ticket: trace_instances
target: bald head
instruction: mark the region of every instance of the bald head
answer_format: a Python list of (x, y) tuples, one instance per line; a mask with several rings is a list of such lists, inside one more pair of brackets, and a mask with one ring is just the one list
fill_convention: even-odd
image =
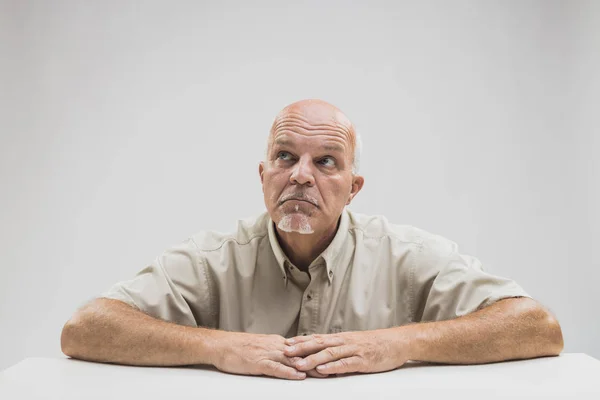
[(349, 146), (348, 151), (353, 154), (352, 159), (353, 173), (358, 173), (361, 145), (360, 138), (357, 134), (354, 126), (342, 111), (335, 106), (322, 100), (316, 99), (305, 99), (293, 103), (285, 107), (277, 114), (270, 131), (267, 148), (267, 155), (272, 145), (277, 132), (290, 128), (302, 129), (304, 132), (309, 133), (313, 132), (317, 133), (324, 130), (334, 131), (346, 138)]

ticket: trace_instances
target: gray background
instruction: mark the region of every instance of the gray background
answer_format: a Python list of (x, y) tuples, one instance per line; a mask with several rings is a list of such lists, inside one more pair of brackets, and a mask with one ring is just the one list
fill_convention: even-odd
[(584, 352), (600, 359), (598, 296), (600, 277), (598, 255), (600, 189), (599, 180), (600, 2), (557, 1), (351, 2), (259, 2), (3, 1), (0, 6), (0, 261), (0, 369), (31, 356), (60, 356), (59, 338), (62, 325), (77, 308), (120, 280), (130, 278), (163, 250), (202, 229), (232, 230), (237, 220), (264, 211), (258, 169), (271, 121), (284, 105), (303, 98), (322, 98), (339, 106), (360, 129), (364, 144), (362, 171), (367, 183), (350, 208), (357, 212), (386, 215), (393, 223), (411, 224), (457, 241), (462, 252), (479, 257), (490, 272), (513, 278), (557, 315), (563, 327), (567, 352)]

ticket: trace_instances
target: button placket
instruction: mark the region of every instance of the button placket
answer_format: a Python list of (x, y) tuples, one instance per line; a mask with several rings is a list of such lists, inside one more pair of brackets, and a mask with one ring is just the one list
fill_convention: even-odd
[(301, 305), (298, 328), (299, 334), (304, 335), (315, 333), (318, 308), (318, 299), (317, 292), (313, 289), (316, 283), (316, 281), (312, 278), (304, 293)]
[[(311, 288), (309, 293), (311, 296), (310, 305), (312, 309), (311, 328), (311, 332), (318, 332), (319, 308), (319, 289), (314, 290)], [(312, 282), (312, 287), (318, 284), (317, 279)]]
[(320, 307), (320, 292), (323, 288), (324, 283), (323, 278), (327, 279), (327, 273), (325, 269), (325, 265), (321, 262), (316, 262), (313, 266), (309, 267), (311, 279), (305, 290), (301, 305), (298, 328), (299, 335), (310, 334), (318, 332)]

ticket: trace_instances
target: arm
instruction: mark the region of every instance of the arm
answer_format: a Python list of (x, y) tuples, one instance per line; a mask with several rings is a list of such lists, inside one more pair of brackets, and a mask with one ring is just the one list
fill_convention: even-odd
[(409, 325), (400, 328), (411, 344), (408, 356), (412, 360), (441, 363), (464, 364), (474, 364), (557, 355), (563, 350), (563, 340), (560, 325), (552, 315), (534, 300), (526, 298), (514, 298), (502, 300), (486, 308), (453, 320)]
[(557, 355), (563, 350), (563, 341), (560, 326), (554, 317), (535, 301), (527, 298), (513, 298), (499, 301), (483, 309), (453, 320), (407, 325), (393, 328), (360, 332), (349, 332), (331, 335), (317, 335), (289, 339), (287, 343), (291, 348), (286, 349), (285, 354), (291, 357), (305, 357), (295, 363), (298, 370), (317, 368), (318, 372), (325, 374), (355, 372), (378, 372), (398, 368), (409, 360), (443, 363), (472, 364)]
[(71, 357), (91, 361), (146, 366), (166, 366), (200, 364), (211, 364), (211, 354), (214, 338), (210, 330), (174, 324), (151, 317), (118, 300), (99, 298), (89, 303), (81, 309), (64, 325), (61, 336), (61, 346), (63, 353)]
[(289, 379), (304, 379), (307, 375), (293, 368), (294, 359), (283, 356), (284, 338), (278, 335), (260, 335), (213, 330), (204, 328), (179, 325), (153, 318), (118, 300), (101, 298), (93, 301), (77, 312), (64, 326), (61, 337), (61, 345), (63, 353), (71, 357), (90, 361), (145, 366), (167, 366), (205, 364), (213, 365), (223, 371), (240, 374), (257, 375), (267, 375)]

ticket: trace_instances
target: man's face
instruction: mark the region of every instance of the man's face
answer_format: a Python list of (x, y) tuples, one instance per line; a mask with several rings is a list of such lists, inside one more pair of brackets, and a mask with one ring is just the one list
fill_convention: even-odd
[(259, 170), (263, 187), (265, 204), (272, 219), (281, 231), (307, 234), (328, 232), (335, 225), (345, 205), (349, 203), (362, 187), (363, 177), (352, 175), (352, 166), (354, 147), (354, 132), (351, 124), (342, 113), (329, 104), (319, 102), (287, 107), (279, 116), (273, 126), (266, 160), (260, 164)]

